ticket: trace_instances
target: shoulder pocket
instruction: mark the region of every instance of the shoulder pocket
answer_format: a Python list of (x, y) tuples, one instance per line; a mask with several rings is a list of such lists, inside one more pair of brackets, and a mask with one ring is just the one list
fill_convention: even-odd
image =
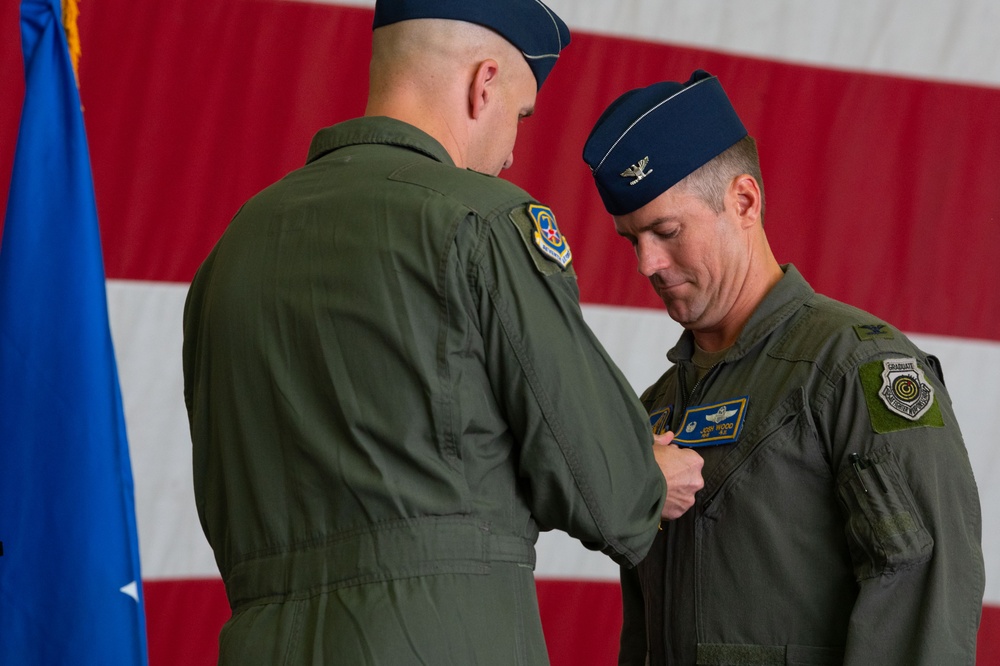
[(933, 540), (916, 510), (909, 487), (889, 446), (885, 446), (866, 456), (850, 459), (838, 475), (838, 496), (847, 513), (846, 531), (857, 581), (892, 573), (926, 561), (930, 558), (933, 550)]

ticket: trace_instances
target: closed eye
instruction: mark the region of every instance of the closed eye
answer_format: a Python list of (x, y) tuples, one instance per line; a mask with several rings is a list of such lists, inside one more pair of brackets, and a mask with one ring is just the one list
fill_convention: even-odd
[(619, 232), (619, 236), (624, 239), (628, 241), (634, 249), (638, 244), (638, 239), (633, 235)]

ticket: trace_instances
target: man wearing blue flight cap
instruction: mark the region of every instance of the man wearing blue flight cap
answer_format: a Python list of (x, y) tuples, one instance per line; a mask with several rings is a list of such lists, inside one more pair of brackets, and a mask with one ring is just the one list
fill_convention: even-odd
[(650, 666), (704, 664), (793, 664), (906, 665), (974, 664), (984, 583), (980, 508), (975, 481), (937, 359), (920, 350), (898, 330), (870, 314), (815, 293), (794, 266), (777, 263), (764, 232), (764, 194), (756, 147), (716, 77), (697, 70), (686, 83), (664, 82), (624, 93), (601, 114), (582, 153), (618, 233), (634, 246), (639, 268), (685, 331), (667, 357), (674, 365), (641, 396), (657, 431), (671, 434), (673, 443), (703, 455), (705, 484), (691, 510), (665, 526), (640, 567), (622, 571), (624, 615), (619, 664)]
[(537, 0), (378, 0), (375, 12), (369, 96), (365, 116), (322, 130), (314, 137), (306, 164), (246, 202), (197, 273), (185, 304), (185, 393), (193, 441), (195, 494), (202, 525), (220, 568), (233, 613), (220, 634), (221, 664), (537, 665), (548, 663), (533, 582), (534, 545), (540, 529), (561, 529), (627, 567), (644, 557), (662, 518), (674, 518), (690, 506), (701, 483), (699, 456), (671, 445), (656, 445), (639, 400), (582, 319), (570, 249), (549, 209), (496, 175), (510, 165), (519, 121), (532, 113), (537, 91), (570, 39), (564, 22)]

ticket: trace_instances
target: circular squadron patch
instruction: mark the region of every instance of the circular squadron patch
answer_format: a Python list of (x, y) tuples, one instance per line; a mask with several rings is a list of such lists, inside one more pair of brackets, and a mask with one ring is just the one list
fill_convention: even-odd
[(882, 385), (878, 395), (890, 411), (912, 421), (916, 421), (928, 411), (933, 403), (934, 389), (927, 381), (922, 369), (918, 367), (916, 360), (912, 358), (901, 358), (883, 360)]

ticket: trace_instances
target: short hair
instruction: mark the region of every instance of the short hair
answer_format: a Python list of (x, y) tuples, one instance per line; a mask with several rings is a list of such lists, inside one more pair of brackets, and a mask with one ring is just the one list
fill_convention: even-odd
[(695, 194), (717, 213), (723, 212), (725, 191), (734, 178), (747, 173), (756, 180), (761, 192), (761, 223), (764, 218), (764, 187), (755, 138), (748, 135), (685, 177), (678, 184)]

